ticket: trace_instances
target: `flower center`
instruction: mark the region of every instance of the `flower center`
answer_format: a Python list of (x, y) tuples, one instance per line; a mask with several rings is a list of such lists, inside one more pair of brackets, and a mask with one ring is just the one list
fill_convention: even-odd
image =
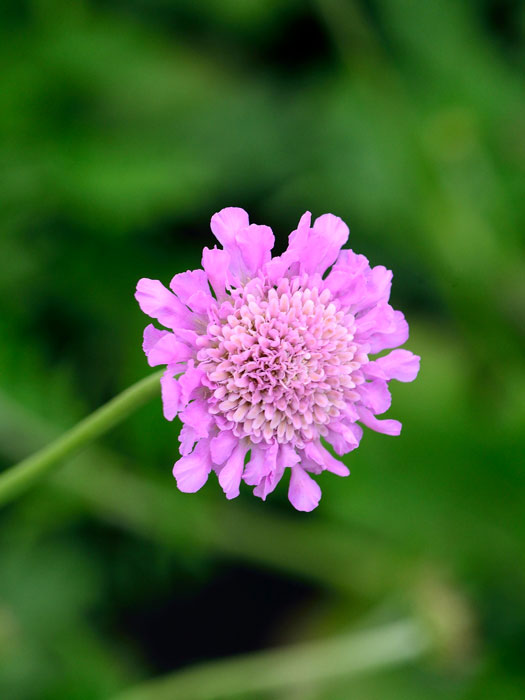
[(354, 341), (354, 317), (338, 309), (328, 289), (319, 290), (317, 286), (308, 286), (308, 278), (282, 279), (276, 287), (257, 277), (243, 288), (234, 290), (228, 302), (220, 306), (217, 319), (208, 325), (208, 344), (199, 351), (198, 358), (207, 374), (205, 384), (209, 391), (210, 411), (216, 415), (221, 429), (232, 429), (237, 437), (249, 436), (253, 442), (276, 440), (280, 443), (292, 442), (299, 448), (306, 442), (326, 433), (328, 424), (345, 410), (345, 402), (354, 398), (352, 391), (361, 378), (354, 375), (363, 361)]

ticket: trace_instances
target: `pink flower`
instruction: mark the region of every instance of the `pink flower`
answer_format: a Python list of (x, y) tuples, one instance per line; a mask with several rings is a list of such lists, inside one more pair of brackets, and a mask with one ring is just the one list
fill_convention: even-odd
[(161, 382), (164, 416), (171, 421), (178, 414), (182, 421), (180, 457), (172, 469), (180, 491), (195, 492), (204, 485), (213, 469), (228, 499), (238, 496), (241, 480), (254, 487), (254, 494), (263, 499), (276, 488), (286, 469), (290, 469), (289, 498), (296, 509), (309, 512), (319, 504), (321, 489), (312, 476), (326, 470), (343, 477), (350, 471), (323, 446), (329, 442), (339, 456), (358, 447), (364, 426), (389, 435), (399, 435), (402, 426), (397, 420), (376, 418), (390, 407), (389, 380), (412, 381), (418, 373), (420, 358), (401, 348), (372, 361), (369, 356), (406, 343), (409, 328), (402, 313), (388, 305), (392, 273), (381, 266), (371, 268), (365, 257), (343, 247), (350, 232), (343, 220), (328, 213), (311, 222), (310, 212), (305, 213), (290, 236), (287, 250), (280, 257), (271, 258), (274, 237), (270, 227), (251, 224), (244, 209), (225, 208), (211, 218), (211, 229), (223, 248), (203, 249), (202, 269), (176, 274), (167, 290), (158, 280), (140, 279), (135, 295), (142, 310), (169, 330), (159, 330), (150, 324), (145, 330), (143, 347), (150, 366), (167, 365)]

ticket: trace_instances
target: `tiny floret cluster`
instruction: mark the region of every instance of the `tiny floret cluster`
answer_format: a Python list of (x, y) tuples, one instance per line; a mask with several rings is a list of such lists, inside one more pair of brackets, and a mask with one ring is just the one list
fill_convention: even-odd
[[(376, 418), (390, 407), (389, 380), (412, 381), (419, 370), (419, 357), (404, 349), (396, 349), (408, 339), (408, 326), (403, 314), (389, 306), (392, 273), (382, 266), (371, 267), (365, 257), (343, 248), (350, 231), (341, 219), (328, 213), (313, 221), (308, 211), (290, 235), (288, 248), (280, 257), (270, 257), (275, 238), (269, 227), (249, 223), (248, 213), (232, 206), (217, 213), (211, 218), (211, 229), (223, 248), (203, 249), (202, 269), (175, 274), (168, 290), (159, 280), (140, 279), (135, 296), (142, 310), (169, 330), (160, 330), (151, 324), (145, 328), (143, 348), (150, 366), (167, 365), (161, 381), (164, 416), (170, 421), (178, 414), (183, 424), (179, 437), (181, 457), (172, 468), (180, 491), (195, 492), (203, 486), (213, 470), (228, 499), (238, 496), (241, 480), (254, 488), (253, 493), (265, 500), (289, 469), (289, 499), (297, 510), (312, 511), (321, 499), (321, 488), (312, 476), (325, 470), (344, 477), (350, 472), (327, 448), (328, 444), (340, 456), (358, 447), (364, 426), (389, 435), (398, 435), (402, 426), (397, 420)], [(387, 349), (391, 352), (370, 358)]]

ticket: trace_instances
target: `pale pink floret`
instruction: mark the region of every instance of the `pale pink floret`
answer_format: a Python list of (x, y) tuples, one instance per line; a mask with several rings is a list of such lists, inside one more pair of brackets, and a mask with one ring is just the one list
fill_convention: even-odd
[(212, 216), (211, 227), (222, 248), (203, 249), (202, 269), (176, 274), (170, 284), (171, 292), (157, 280), (140, 279), (135, 295), (142, 310), (170, 330), (158, 330), (151, 324), (145, 329), (143, 349), (151, 366), (167, 365), (161, 382), (164, 416), (171, 421), (178, 414), (184, 424), (180, 436), (182, 456), (172, 469), (180, 491), (195, 492), (202, 487), (213, 469), (228, 499), (238, 496), (241, 480), (254, 487), (254, 494), (264, 500), (275, 489), (286, 469), (290, 469), (289, 498), (296, 509), (309, 512), (318, 505), (322, 492), (312, 476), (326, 470), (345, 477), (349, 470), (324, 447), (328, 442), (339, 456), (358, 447), (364, 426), (389, 435), (398, 435), (402, 425), (393, 419), (379, 420), (376, 416), (389, 410), (391, 399), (387, 383), (392, 379), (408, 382), (416, 378), (420, 358), (401, 348), (372, 361), (369, 355), (400, 346), (408, 339), (408, 326), (402, 313), (388, 305), (392, 273), (381, 266), (371, 268), (365, 256), (341, 249), (350, 234), (345, 222), (329, 213), (317, 218), (312, 227), (310, 212), (303, 215), (296, 230), (290, 235), (288, 248), (280, 257), (270, 258), (275, 238), (269, 227), (250, 224), (246, 211), (232, 206)]

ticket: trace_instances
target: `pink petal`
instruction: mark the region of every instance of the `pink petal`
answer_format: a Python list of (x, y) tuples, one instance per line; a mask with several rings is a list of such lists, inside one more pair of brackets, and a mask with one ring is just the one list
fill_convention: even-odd
[(293, 257), (284, 253), (283, 255), (274, 257), (266, 264), (265, 271), (269, 280), (272, 284), (276, 284), (283, 277), (290, 266), (295, 260)]
[(186, 406), (189, 400), (194, 397), (195, 392), (202, 384), (202, 379), (206, 372), (199, 367), (195, 367), (194, 362), (191, 358), (190, 360), (188, 360), (185, 372), (180, 376), (178, 380), (181, 390), (181, 396), (180, 398), (182, 407)]
[(356, 335), (363, 339), (367, 338), (372, 334), (383, 333), (390, 333), (396, 328), (395, 321), (395, 313), (393, 308), (387, 303), (380, 303), (371, 306), (364, 312), (359, 314), (356, 318)]
[(313, 227), (313, 235), (310, 241), (317, 254), (317, 261), (314, 268), (306, 271), (313, 272), (317, 271), (322, 274), (335, 262), (343, 245), (345, 244), (349, 236), (349, 228), (340, 218), (331, 214), (325, 214), (315, 220)]
[(201, 291), (211, 296), (207, 276), (204, 270), (196, 269), (176, 274), (172, 279), (170, 283), (170, 288), (183, 303), (187, 304), (189, 298), (197, 292)]
[(244, 465), (244, 460), (246, 453), (249, 448), (248, 444), (242, 442), (238, 442), (230, 456), (218, 474), (218, 480), (225, 493), (226, 497), (231, 500), (239, 495), (239, 488)]
[(169, 333), (169, 331), (161, 330), (157, 329), (153, 324), (149, 324), (144, 330), (143, 339), (143, 349), (147, 357), (149, 352), (160, 339)]
[(309, 512), (316, 508), (320, 500), (322, 494), (319, 485), (299, 466), (292, 467), (288, 495), (290, 501), (295, 508), (300, 511)]
[(276, 469), (276, 462), (278, 450), (278, 442), (273, 442), (269, 445), (264, 444), (258, 445), (252, 445), (250, 460), (246, 466), (243, 477), (247, 484), (252, 485), (257, 485), (268, 475)]
[(367, 376), (388, 380), (393, 379), (403, 382), (410, 382), (414, 380), (419, 372), (420, 364), (420, 357), (407, 350), (401, 349), (395, 349), (387, 355), (367, 364), (364, 369)]
[(324, 469), (325, 469), (340, 476), (348, 476), (350, 472), (348, 468), (338, 460), (333, 457), (321, 444), (320, 442), (305, 443), (304, 452), (306, 456)]
[(229, 430), (224, 430), (219, 433), (219, 435), (212, 439), (210, 444), (211, 448), (211, 454), (212, 460), (215, 465), (222, 465), (231, 454), (239, 439)]
[(360, 298), (354, 298), (349, 306), (353, 314), (357, 313), (376, 305), (387, 305), (390, 295), (392, 279), (392, 272), (383, 266), (377, 266), (372, 269), (368, 268), (363, 277), (363, 283), (360, 290)]
[(192, 354), (192, 350), (185, 344), (177, 340), (173, 333), (167, 333), (149, 350), (148, 359), (148, 364), (153, 367), (159, 365), (164, 364), (168, 365), (175, 364), (186, 361)]
[(160, 379), (161, 388), (163, 411), (165, 418), (169, 421), (173, 420), (179, 411), (181, 390), (179, 383), (173, 376), (173, 370), (168, 369)]
[(341, 302), (343, 306), (353, 309), (356, 304), (360, 303), (363, 297), (366, 283), (366, 277), (370, 270), (368, 261), (365, 256), (356, 254), (351, 250), (341, 250), (333, 267), (326, 279), (326, 285)]
[[(311, 232), (311, 214), (308, 210), (302, 216), (296, 229), (290, 234), (288, 247), (281, 257), (282, 261), (286, 263), (287, 268), (296, 263), (301, 264), (302, 270), (308, 254), (312, 255), (312, 251), (309, 252), (309, 244)], [(294, 267), (298, 268), (298, 264)]]
[(205, 315), (208, 311), (212, 305), (216, 303), (214, 299), (211, 294), (201, 291), (197, 291), (188, 299), (187, 304), (190, 309), (195, 313), (201, 315)]
[(184, 456), (189, 455), (192, 451), (194, 446), (197, 441), (195, 430), (190, 426), (184, 423), (179, 434), (179, 440), (181, 444), (180, 449), (180, 453)]
[(243, 475), (243, 479), (247, 484), (255, 486), (265, 477), (269, 470), (266, 452), (267, 453), (269, 451), (258, 445), (253, 444), (251, 447), (250, 459), (245, 468)]
[(187, 424), (193, 428), (197, 438), (201, 438), (208, 437), (210, 429), (213, 423), (213, 416), (209, 413), (207, 401), (200, 399), (195, 399), (188, 404), (181, 413), (180, 417), (183, 423)]
[(301, 217), (297, 227), (289, 236), (289, 243), (287, 252), (295, 251), (297, 256), (295, 260), (299, 260), (299, 256), (300, 254), (308, 244), (311, 228), (311, 213), (307, 210)]
[(405, 343), (409, 335), (408, 325), (403, 314), (399, 311), (394, 311), (391, 320), (388, 330), (376, 332), (367, 332), (366, 336), (366, 341), (370, 347), (369, 352), (374, 354), (386, 349), (395, 348)]
[(306, 471), (311, 474), (316, 474), (316, 475), (320, 474), (324, 471), (324, 467), (316, 463), (316, 462), (305, 455), (303, 449), (301, 460), (299, 466)]
[(249, 276), (254, 276), (271, 258), (271, 253), (275, 240), (272, 230), (268, 226), (252, 224), (246, 228), (239, 231), (236, 235), (235, 241), (239, 249), (247, 272)]
[(280, 256), (272, 258), (266, 265), (265, 270), (269, 279), (272, 283), (276, 283), (285, 275), (292, 265), (298, 269), (303, 250), (307, 247), (311, 221), (311, 212), (305, 212), (299, 222), (297, 229), (292, 232), (289, 237), (289, 244), (287, 250)]
[(278, 453), (276, 462), (278, 467), (283, 469), (294, 466), (300, 462), (300, 458), (296, 451), (294, 447), (289, 444), (281, 444)]
[[(383, 266), (376, 266), (371, 269), (366, 282), (365, 298), (359, 306), (365, 309), (367, 305), (381, 303), (387, 303), (390, 296), (393, 273)], [(358, 307), (357, 311), (361, 310)]]
[(211, 293), (207, 275), (203, 270), (198, 269), (180, 273), (174, 276), (170, 283), (170, 287), (180, 300), (195, 313), (200, 314), (206, 314), (214, 301)]
[(276, 469), (263, 478), (259, 484), (254, 488), (253, 493), (256, 496), (260, 498), (264, 501), (269, 494), (273, 492), (283, 476), (284, 468), (280, 468), (276, 467)]
[(379, 420), (366, 408), (358, 405), (358, 410), (361, 422), (369, 428), (377, 432), (393, 436), (397, 436), (400, 434), (402, 425), (399, 421), (391, 419)]
[[(285, 468), (294, 466), (300, 461), (300, 457), (296, 452), (294, 448), (287, 444), (282, 444), (274, 443), (266, 451), (266, 460), (264, 466), (265, 475), (260, 480), (253, 492), (255, 496), (265, 500), (268, 495), (275, 490), (283, 475)], [(254, 483), (253, 481), (245, 479), (249, 483)]]
[(264, 474), (253, 491), (254, 495), (265, 501), (268, 494), (274, 490), (281, 479), (284, 471), (284, 466), (278, 456), (280, 451), (278, 442), (273, 442), (265, 451)]
[(142, 311), (153, 318), (158, 319), (161, 324), (169, 328), (175, 329), (179, 327), (191, 328), (193, 322), (190, 311), (159, 281), (146, 278), (142, 278), (137, 284), (135, 296)]
[(235, 236), (238, 231), (249, 226), (249, 218), (247, 212), (241, 208), (235, 207), (227, 207), (212, 216), (210, 225), (212, 231), (223, 247), (227, 250), (235, 244)]
[(177, 328), (175, 332), (177, 339), (193, 348), (196, 348), (196, 343), (198, 336), (197, 332), (194, 330), (179, 328)]
[(202, 258), (202, 266), (218, 299), (224, 295), (226, 286), (228, 286), (228, 272), (230, 264), (230, 255), (224, 250), (215, 247), (212, 249), (204, 248)]
[(351, 313), (356, 314), (370, 309), (378, 304), (386, 304), (389, 300), (392, 278), (392, 272), (381, 265), (371, 268), (365, 256), (356, 254), (350, 250), (341, 250), (336, 262), (326, 280), (326, 285), (339, 300), (343, 306), (348, 308)]
[(221, 210), (211, 218), (211, 227), (213, 232), (230, 257), (229, 264), (229, 271), (234, 279), (245, 281), (255, 275), (271, 258), (271, 250), (274, 244), (274, 236), (269, 226), (250, 225), (248, 215), (243, 209), (232, 207)]
[(175, 464), (173, 468), (173, 474), (177, 482), (177, 486), (181, 492), (192, 493), (198, 491), (207, 481), (212, 466), (210, 457), (208, 440), (201, 440), (196, 446), (192, 454), (181, 458)]
[(370, 408), (373, 414), (382, 414), (390, 408), (391, 402), (391, 396), (386, 381), (378, 379), (373, 380), (362, 384), (356, 389), (361, 397), (361, 401), (365, 407)]
[(317, 272), (322, 275), (335, 261), (342, 246), (347, 240), (349, 233), (348, 227), (340, 218), (330, 214), (326, 214), (315, 220), (313, 228), (310, 228), (311, 214), (307, 211), (301, 219), (297, 229), (290, 235), (288, 249), (281, 257), (290, 265), (297, 260), (300, 264), (300, 270), (310, 274)]
[(343, 455), (355, 449), (359, 446), (363, 431), (361, 427), (354, 423), (347, 424), (343, 421), (333, 421), (329, 424), (325, 440), (330, 443), (338, 455)]

